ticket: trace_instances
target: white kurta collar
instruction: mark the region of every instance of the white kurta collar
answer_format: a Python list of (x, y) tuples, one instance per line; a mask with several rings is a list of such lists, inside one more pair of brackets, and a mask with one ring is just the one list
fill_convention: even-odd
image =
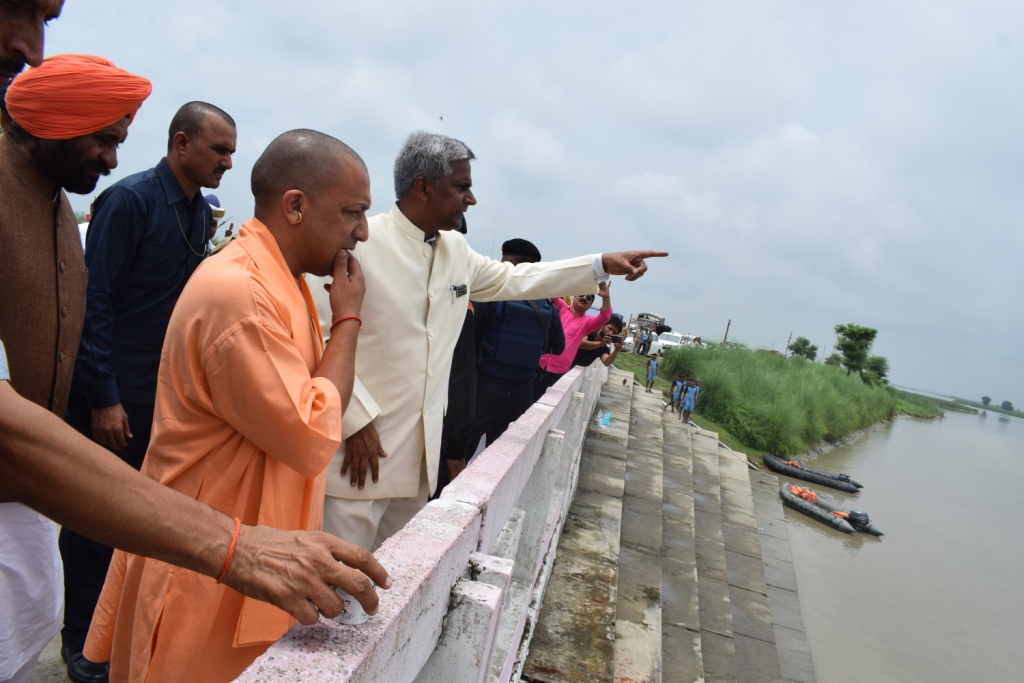
[(409, 238), (421, 244), (426, 241), (424, 232), (411, 222), (400, 209), (396, 203), (392, 207), (388, 215), (389, 219), (399, 230), (403, 234)]

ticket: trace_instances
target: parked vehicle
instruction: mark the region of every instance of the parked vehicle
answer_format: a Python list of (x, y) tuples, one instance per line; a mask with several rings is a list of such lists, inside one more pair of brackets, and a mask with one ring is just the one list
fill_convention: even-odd
[(662, 355), (665, 350), (680, 346), (684, 343), (684, 336), (677, 333), (670, 332), (666, 332), (659, 335), (655, 335), (650, 349), (650, 353), (655, 354)]

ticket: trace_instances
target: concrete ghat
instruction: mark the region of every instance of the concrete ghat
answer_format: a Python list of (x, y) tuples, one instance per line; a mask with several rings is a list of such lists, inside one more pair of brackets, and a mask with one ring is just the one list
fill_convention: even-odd
[[(413, 521), (376, 554), (392, 574), (395, 588), (381, 592), (380, 612), (362, 626), (348, 627), (324, 619), (312, 627), (296, 626), (238, 679), (249, 683), (351, 681), (414, 683), (505, 683), (512, 681), (650, 683), (665, 681), (791, 681), (814, 683), (814, 670), (803, 629), (777, 481), (770, 475), (748, 472), (745, 458), (719, 446), (716, 434), (684, 425), (660, 408), (658, 397), (634, 392), (628, 375), (595, 367), (570, 372)], [(607, 427), (591, 419), (594, 406), (614, 416)]]
[[(745, 456), (719, 446), (717, 434), (684, 424), (663, 410), (659, 398), (635, 392), (628, 407), (610, 377), (598, 406), (613, 412), (612, 429), (599, 432), (592, 424), (580, 466), (580, 484), (563, 537), (522, 680), (532, 683), (567, 683), (581, 681), (633, 683), (736, 681), (791, 681), (814, 683), (814, 671), (803, 630), (776, 483), (749, 471)], [(615, 425), (628, 426), (628, 440), (623, 443)]]

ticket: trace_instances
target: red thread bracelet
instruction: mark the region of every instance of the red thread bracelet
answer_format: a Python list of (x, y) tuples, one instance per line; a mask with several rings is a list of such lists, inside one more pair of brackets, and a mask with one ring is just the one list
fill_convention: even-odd
[(241, 526), (240, 519), (234, 517), (235, 527), (233, 535), (225, 561), (220, 574), (217, 579), (217, 584), (221, 584), (230, 566), (236, 546)]
[(354, 315), (350, 315), (341, 317), (333, 321), (330, 328), (332, 331), (334, 327), (340, 323), (349, 320), (354, 320), (358, 321), (359, 325), (359, 330), (362, 330), (363, 320), (358, 316)]

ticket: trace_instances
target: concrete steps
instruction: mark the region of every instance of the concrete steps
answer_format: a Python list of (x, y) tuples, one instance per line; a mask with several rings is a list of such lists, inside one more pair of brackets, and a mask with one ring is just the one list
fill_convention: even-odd
[(688, 683), (703, 680), (702, 643), (700, 629), (694, 520), (693, 464), (691, 429), (681, 424), (671, 412), (663, 412), (663, 437), (664, 447), (662, 524), (663, 528), (662, 586), (663, 642), (663, 681)]
[(632, 375), (611, 369), (595, 415), (613, 414), (608, 426), (591, 421), (580, 466), (576, 494), (568, 514), (557, 548), (556, 557), (522, 674), (522, 680), (550, 683), (588, 682), (609, 683), (613, 682), (622, 501), (624, 487), (633, 384)]
[(719, 681), (814, 681), (813, 665), (803, 628), (778, 485), (773, 476), (749, 471), (745, 456), (720, 446), (716, 434), (683, 424), (670, 412), (663, 411), (659, 394), (647, 394), (624, 373), (612, 371), (600, 401), (597, 415), (612, 412), (610, 426), (591, 425), (580, 468), (579, 486), (558, 548), (552, 574), (523, 672), (523, 680), (550, 683), (569, 681), (632, 683)]
[(614, 652), (614, 680), (618, 682), (661, 681), (662, 663), (662, 647), (663, 467), (663, 451), (661, 402), (637, 390), (632, 399), (623, 495)]

